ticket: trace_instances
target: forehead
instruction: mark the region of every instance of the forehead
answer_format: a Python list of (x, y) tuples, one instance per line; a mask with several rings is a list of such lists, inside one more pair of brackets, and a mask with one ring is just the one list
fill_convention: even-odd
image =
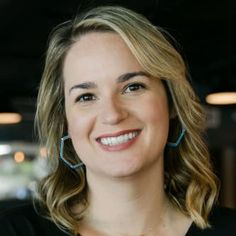
[(124, 51), (130, 51), (129, 49), (123, 40), (117, 33), (109, 32), (104, 33), (98, 32), (92, 32), (84, 35), (80, 37), (78, 41), (75, 42), (69, 50), (66, 56), (65, 61), (65, 67), (66, 65), (66, 61), (70, 61), (70, 59), (76, 57), (85, 58), (90, 56), (97, 57), (95, 56), (100, 56), (106, 53), (107, 54), (111, 54), (115, 52), (116, 51), (117, 52), (121, 50)]
[(100, 76), (105, 75), (105, 72), (111, 75), (118, 76), (118, 71), (122, 69), (121, 73), (131, 70), (139, 69), (141, 68), (138, 62), (122, 38), (118, 34), (111, 32), (102, 33), (98, 32), (93, 32), (82, 36), (77, 42), (75, 42), (69, 50), (65, 58), (63, 69), (63, 73), (65, 80), (69, 79), (73, 74), (73, 76), (77, 73), (78, 77), (82, 75), (89, 77), (93, 72)]

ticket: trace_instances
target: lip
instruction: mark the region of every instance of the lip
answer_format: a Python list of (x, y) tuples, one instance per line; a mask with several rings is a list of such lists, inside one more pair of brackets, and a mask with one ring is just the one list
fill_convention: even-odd
[[(104, 134), (96, 138), (96, 140), (99, 145), (103, 150), (111, 152), (117, 151), (121, 151), (127, 149), (136, 142), (139, 137), (140, 133), (141, 133), (141, 129), (128, 129), (130, 130), (125, 130), (110, 134)], [(138, 132), (138, 135), (132, 139), (128, 141), (125, 143), (115, 145), (111, 146), (105, 145), (100, 142), (101, 137), (102, 138), (115, 137), (129, 133), (131, 132)]]

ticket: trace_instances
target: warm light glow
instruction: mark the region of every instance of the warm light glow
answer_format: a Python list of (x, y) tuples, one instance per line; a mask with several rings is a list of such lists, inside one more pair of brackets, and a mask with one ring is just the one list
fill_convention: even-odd
[(223, 92), (221, 93), (217, 93), (209, 94), (206, 98), (206, 102), (210, 104), (219, 105), (236, 104), (236, 92)]
[(41, 157), (47, 157), (47, 151), (46, 147), (42, 147), (42, 149), (41, 147), (39, 152)]
[(22, 120), (22, 116), (20, 114), (16, 113), (0, 113), (0, 124), (13, 124), (18, 123)]
[(22, 152), (17, 152), (14, 154), (14, 158), (17, 163), (19, 163), (23, 162), (25, 158), (25, 154)]
[(5, 155), (11, 153), (11, 146), (10, 145), (2, 144), (4, 145), (0, 145), (0, 155)]

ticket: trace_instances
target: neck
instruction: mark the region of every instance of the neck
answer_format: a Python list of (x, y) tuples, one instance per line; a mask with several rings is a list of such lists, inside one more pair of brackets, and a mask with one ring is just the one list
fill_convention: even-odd
[(96, 228), (103, 232), (111, 230), (112, 233), (117, 232), (117, 235), (121, 235), (122, 232), (131, 235), (139, 235), (141, 234), (150, 235), (148, 232), (158, 228), (165, 223), (165, 219), (167, 215), (168, 201), (164, 191), (163, 166), (158, 163), (153, 165), (149, 169), (134, 175), (128, 177), (116, 178), (106, 178), (103, 176), (96, 176), (89, 172), (87, 174), (89, 194), (89, 205), (85, 219), (86, 224), (96, 226)]

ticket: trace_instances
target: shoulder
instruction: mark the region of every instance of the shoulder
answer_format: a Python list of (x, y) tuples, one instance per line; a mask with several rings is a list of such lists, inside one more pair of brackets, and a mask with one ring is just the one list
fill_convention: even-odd
[(203, 230), (199, 229), (196, 225), (193, 224), (190, 229), (187, 235), (188, 236), (221, 236), (223, 235), (232, 236), (236, 235), (236, 209), (217, 207), (215, 207), (210, 214), (209, 218), (209, 222), (211, 226), (212, 227)]
[(0, 235), (3, 236), (21, 236), (26, 235), (30, 236), (47, 235), (56, 235), (61, 236), (66, 234), (59, 230), (56, 225), (49, 220), (46, 219), (39, 214), (37, 212), (34, 207), (32, 203), (29, 203), (19, 206), (0, 212)]

